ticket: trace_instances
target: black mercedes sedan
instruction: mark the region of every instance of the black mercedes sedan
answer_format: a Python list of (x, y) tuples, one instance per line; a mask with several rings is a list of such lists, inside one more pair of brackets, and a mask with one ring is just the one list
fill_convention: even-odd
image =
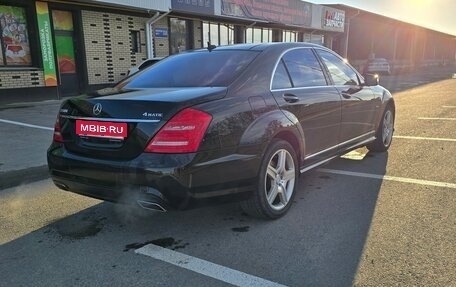
[(49, 170), (55, 185), (61, 189), (109, 201), (134, 204), (152, 210), (184, 209), (215, 202), (240, 201), (243, 209), (251, 215), (271, 219), (280, 217), (289, 210), (297, 190), (299, 175), (353, 149), (364, 146), (373, 151), (384, 152), (390, 147), (394, 130), (395, 106), (391, 93), (379, 85), (376, 75), (361, 75), (337, 54), (322, 46), (303, 43), (266, 43), (214, 47), (186, 52), (168, 57), (154, 65), (127, 78), (113, 87), (64, 101), (58, 114), (52, 143), (47, 152)]

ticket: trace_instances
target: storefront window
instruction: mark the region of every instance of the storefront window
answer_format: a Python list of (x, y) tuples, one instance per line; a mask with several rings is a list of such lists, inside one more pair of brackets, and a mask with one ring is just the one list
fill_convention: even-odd
[(272, 39), (272, 30), (265, 28), (250, 28), (246, 29), (246, 43), (257, 43), (270, 42)]
[(263, 42), (272, 42), (272, 30), (270, 29), (265, 29), (264, 27), (262, 31), (263, 35)]
[(220, 24), (220, 45), (230, 45), (234, 43), (234, 27), (231, 25), (224, 24)]
[(30, 66), (32, 62), (29, 41), (27, 30), (27, 26), (25, 9), (20, 7), (0, 5), (0, 21), (1, 43), (0, 66)]
[(247, 28), (245, 31), (246, 35), (245, 39), (245, 43), (253, 43), (253, 29), (251, 28)]
[(218, 25), (216, 24), (211, 23), (210, 26), (210, 41), (212, 45), (217, 45), (217, 47), (220, 43), (219, 42), (219, 32)]
[(209, 29), (210, 23), (206, 22), (203, 22), (203, 47), (207, 47), (207, 43), (210, 42), (210, 31)]
[(283, 31), (283, 42), (297, 42), (297, 32), (291, 31)]
[(260, 28), (254, 28), (253, 31), (253, 43), (262, 43), (262, 29)]
[(188, 49), (187, 44), (187, 24), (186, 20), (183, 20), (175, 18), (171, 18), (170, 21), (170, 46), (171, 54), (176, 54), (187, 49)]
[[(60, 74), (72, 74), (76, 73), (76, 65), (74, 49), (74, 44), (73, 40), (74, 36), (74, 31), (73, 16), (71, 11), (52, 10), (52, 15), (54, 30), (55, 44), (57, 52), (57, 57), (59, 66), (59, 70)], [(140, 43), (139, 45), (133, 36), (132, 37), (132, 47), (140, 48)], [(139, 40), (139, 31), (132, 31), (130, 33), (137, 32), (137, 37)]]
[(209, 41), (212, 45), (229, 45), (234, 43), (234, 29), (233, 25), (231, 25), (220, 23), (203, 22), (203, 40), (205, 47)]

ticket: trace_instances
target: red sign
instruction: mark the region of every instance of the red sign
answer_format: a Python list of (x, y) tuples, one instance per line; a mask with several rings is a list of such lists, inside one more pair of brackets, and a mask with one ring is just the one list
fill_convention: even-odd
[(127, 137), (127, 123), (103, 122), (96, 121), (92, 121), (76, 120), (76, 134), (80, 136), (100, 137), (115, 138), (123, 138)]

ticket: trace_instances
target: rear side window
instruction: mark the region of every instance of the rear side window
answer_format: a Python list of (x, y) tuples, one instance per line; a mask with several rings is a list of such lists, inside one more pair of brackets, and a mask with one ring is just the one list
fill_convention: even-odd
[(275, 72), (272, 83), (272, 89), (284, 89), (291, 88), (292, 86), (291, 80), (282, 60), (281, 60), (278, 65)]
[(119, 83), (117, 87), (124, 87), (128, 89), (149, 88), (184, 87), (197, 87), (226, 86), (230, 84), (253, 60), (259, 53), (255, 51), (225, 50), (215, 51), (210, 52), (208, 51), (202, 51), (178, 54), (167, 58), (125, 80)]
[(282, 58), (289, 73), (292, 81), (293, 87), (325, 86), (327, 83), (324, 74), (320, 65), (317, 59), (313, 53), (311, 49), (298, 49), (287, 52)]
[(322, 57), (324, 63), (327, 67), (335, 85), (359, 85), (359, 81), (356, 72), (341, 59), (335, 55), (329, 52), (321, 50), (317, 50), (318, 54)]

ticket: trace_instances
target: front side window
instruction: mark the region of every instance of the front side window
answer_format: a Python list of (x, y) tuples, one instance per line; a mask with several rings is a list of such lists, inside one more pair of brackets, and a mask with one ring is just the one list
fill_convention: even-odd
[(123, 81), (118, 84), (118, 87), (124, 87), (128, 89), (155, 88), (178, 87), (224, 87), (230, 84), (253, 60), (259, 53), (255, 51), (221, 50), (216, 49), (211, 51), (202, 51), (180, 54), (167, 58)]
[(335, 85), (359, 85), (359, 81), (356, 72), (341, 59), (335, 55), (329, 52), (321, 50), (318, 50), (318, 53), (327, 67)]
[(290, 74), (293, 85), (293, 87), (325, 86), (327, 83), (324, 74), (320, 65), (317, 59), (313, 53), (311, 49), (297, 49), (288, 52), (283, 56), (283, 60)]
[(30, 44), (27, 31), (27, 26), (26, 13), (24, 8), (20, 7), (0, 5), (0, 21), (1, 43), (0, 66), (28, 66), (32, 65), (32, 61), (30, 48)]

